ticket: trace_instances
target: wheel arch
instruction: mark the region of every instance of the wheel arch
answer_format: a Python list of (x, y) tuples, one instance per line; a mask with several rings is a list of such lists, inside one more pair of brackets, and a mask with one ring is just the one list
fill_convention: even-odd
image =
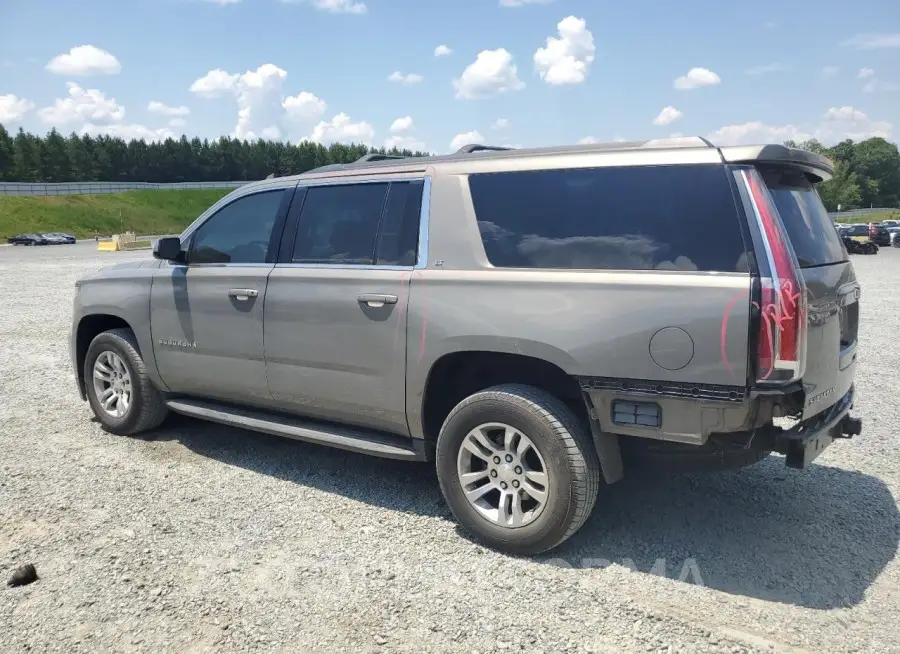
[[(74, 354), (77, 385), (82, 401), (87, 399), (85, 386), (84, 367), (88, 349), (96, 336), (111, 329), (126, 328), (134, 333), (134, 329), (122, 316), (112, 313), (97, 313), (83, 316), (77, 324), (74, 342), (75, 350)], [(138, 343), (138, 351), (143, 355)]]

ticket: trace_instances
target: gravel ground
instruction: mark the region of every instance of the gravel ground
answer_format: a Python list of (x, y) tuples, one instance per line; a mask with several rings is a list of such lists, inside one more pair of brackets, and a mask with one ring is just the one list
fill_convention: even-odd
[(893, 285), (900, 279), (900, 249), (853, 258), (864, 288), (858, 410), (865, 420), (863, 437), (834, 444), (807, 472), (788, 471), (778, 456), (743, 471), (700, 476), (632, 477), (604, 492), (590, 521), (573, 539), (547, 557), (520, 559), (494, 554), (459, 535), (428, 466), (387, 461), (176, 418), (148, 438), (118, 438), (102, 432), (76, 394), (66, 349), (75, 276), (101, 265), (148, 253), (98, 254), (92, 244), (52, 248), (1, 248), (0, 262), (0, 572), (5, 577), (19, 563), (36, 563), (40, 581), (18, 589), (0, 588), (0, 650), (11, 652), (389, 651), (702, 652), (900, 652), (900, 568), (898, 564), (900, 459), (896, 435), (900, 420), (894, 396), (900, 389), (897, 337), (900, 321)]

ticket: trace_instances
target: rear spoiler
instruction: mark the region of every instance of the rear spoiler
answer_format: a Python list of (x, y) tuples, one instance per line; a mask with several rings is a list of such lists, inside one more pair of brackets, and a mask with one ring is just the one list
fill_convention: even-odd
[(724, 162), (729, 163), (767, 164), (786, 165), (801, 169), (805, 173), (812, 178), (813, 183), (828, 181), (832, 178), (834, 171), (834, 163), (826, 157), (809, 151), (780, 145), (756, 145), (754, 146), (732, 146), (719, 148)]

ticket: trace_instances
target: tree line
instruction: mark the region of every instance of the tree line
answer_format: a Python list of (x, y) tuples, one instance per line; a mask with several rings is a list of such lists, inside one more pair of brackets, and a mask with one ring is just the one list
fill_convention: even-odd
[(819, 153), (831, 159), (835, 165), (833, 178), (819, 187), (820, 196), (829, 211), (837, 211), (839, 206), (842, 211), (860, 208), (877, 207), (900, 208), (900, 155), (897, 145), (879, 137), (857, 142), (848, 139), (828, 148), (814, 139), (797, 144), (789, 140), (786, 145)]
[(54, 128), (44, 137), (25, 132), (21, 127), (13, 137), (0, 123), (0, 181), (37, 182), (78, 182), (101, 181), (166, 183), (208, 181), (244, 181), (264, 179), (271, 174), (279, 176), (301, 173), (326, 164), (352, 162), (369, 153), (376, 153), (409, 156), (428, 156), (427, 152), (367, 147), (362, 144), (333, 144), (328, 147), (307, 141), (296, 144), (280, 141), (245, 141), (225, 137), (213, 140), (185, 137), (149, 142), (133, 139), (129, 141), (115, 137), (71, 134), (65, 137)]
[[(185, 137), (149, 142), (133, 139), (129, 141), (115, 137), (71, 134), (65, 137), (54, 128), (45, 136), (34, 135), (21, 129), (13, 136), (0, 123), (0, 181), (43, 182), (121, 181), (132, 182), (248, 181), (262, 179), (271, 174), (278, 176), (301, 173), (326, 164), (351, 162), (371, 152), (410, 156), (427, 156), (428, 152), (375, 148), (360, 144), (333, 144), (327, 147), (313, 142), (249, 141), (225, 137), (213, 140)], [(824, 154), (835, 162), (834, 179), (820, 186), (820, 193), (829, 211), (870, 207), (900, 207), (900, 153), (896, 144), (880, 137), (857, 142), (847, 140), (829, 148), (814, 140), (798, 144), (789, 141), (785, 144)]]

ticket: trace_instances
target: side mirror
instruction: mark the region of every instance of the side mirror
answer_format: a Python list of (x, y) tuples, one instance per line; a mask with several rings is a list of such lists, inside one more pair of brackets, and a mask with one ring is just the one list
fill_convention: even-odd
[(184, 263), (186, 258), (186, 254), (182, 249), (181, 241), (179, 237), (164, 237), (159, 239), (154, 243), (153, 250), (153, 256), (158, 259), (165, 260), (177, 263)]

